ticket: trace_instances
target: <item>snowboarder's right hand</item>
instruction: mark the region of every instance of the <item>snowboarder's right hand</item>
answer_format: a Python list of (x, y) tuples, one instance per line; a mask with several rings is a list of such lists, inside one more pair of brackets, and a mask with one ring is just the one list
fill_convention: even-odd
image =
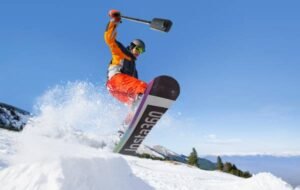
[(111, 10), (109, 11), (109, 15), (110, 17), (112, 22), (118, 23), (121, 22), (121, 15), (120, 11), (116, 10)]

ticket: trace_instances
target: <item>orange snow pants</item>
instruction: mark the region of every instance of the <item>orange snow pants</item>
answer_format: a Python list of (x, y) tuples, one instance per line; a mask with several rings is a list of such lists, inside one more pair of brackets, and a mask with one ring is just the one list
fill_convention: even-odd
[(114, 75), (111, 79), (107, 81), (107, 87), (109, 91), (112, 95), (113, 96), (120, 101), (128, 105), (131, 105), (139, 94), (144, 94), (145, 91), (147, 87), (147, 83), (144, 82), (138, 79), (122, 73), (117, 73), (119, 74)]

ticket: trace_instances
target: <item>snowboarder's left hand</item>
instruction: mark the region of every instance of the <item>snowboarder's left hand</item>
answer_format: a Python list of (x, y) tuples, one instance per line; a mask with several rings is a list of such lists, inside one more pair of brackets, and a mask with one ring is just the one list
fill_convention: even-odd
[(110, 18), (111, 16), (111, 21), (115, 22), (116, 23), (120, 23), (121, 21), (121, 15), (120, 11), (116, 10), (110, 10), (109, 13)]

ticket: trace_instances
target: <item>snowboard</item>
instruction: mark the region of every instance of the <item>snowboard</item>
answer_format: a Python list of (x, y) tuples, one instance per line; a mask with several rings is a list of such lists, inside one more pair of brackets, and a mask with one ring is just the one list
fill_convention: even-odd
[(160, 76), (157, 77), (149, 83), (146, 91), (142, 98), (142, 99), (127, 129), (122, 137), (119, 142), (114, 149), (114, 153), (120, 153), (126, 155), (136, 155), (136, 151), (145, 138), (151, 130), (166, 112), (179, 95), (180, 91), (180, 87), (177, 81), (173, 78), (169, 76)]

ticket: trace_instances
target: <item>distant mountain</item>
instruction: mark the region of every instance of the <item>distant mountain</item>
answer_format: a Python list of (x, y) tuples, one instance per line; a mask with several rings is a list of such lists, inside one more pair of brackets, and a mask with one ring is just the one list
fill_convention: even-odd
[[(138, 154), (142, 154), (144, 153), (148, 154), (152, 157), (162, 158), (167, 160), (171, 160), (183, 163), (187, 163), (187, 156), (183, 155), (184, 154), (179, 154), (160, 145), (156, 145), (152, 147), (145, 145), (140, 146), (140, 147), (137, 152)], [(207, 159), (203, 158), (199, 158), (198, 161), (199, 164), (201, 169), (208, 170), (215, 170), (216, 168), (216, 163), (214, 163)]]
[(177, 161), (179, 162), (186, 163), (186, 157), (185, 155), (181, 155), (176, 153), (175, 152), (168, 149), (160, 145), (157, 145), (153, 146), (152, 150), (164, 156), (166, 159), (171, 160)]
[(208, 170), (216, 170), (217, 168), (216, 163), (213, 162), (207, 159), (203, 158), (199, 158), (198, 161), (199, 164), (201, 169)]
[(0, 128), (3, 128), (11, 130), (19, 131), (23, 129), (23, 128), (26, 124), (30, 116), (30, 113), (26, 111), (7, 104), (1, 103), (0, 101)]
[[(261, 155), (253, 155), (249, 156), (221, 156), (223, 162), (231, 162), (237, 165), (236, 166), (244, 171), (248, 171), (254, 174), (262, 172), (269, 172), (281, 178), (294, 186), (299, 186), (300, 184), (300, 156), (281, 156)], [(204, 158), (212, 161), (216, 161), (216, 156), (208, 156)]]
[(154, 158), (166, 159), (165, 158), (165, 156), (157, 152), (152, 148), (149, 146), (142, 144), (141, 144), (137, 151), (137, 153), (141, 155), (143, 154), (147, 154)]

